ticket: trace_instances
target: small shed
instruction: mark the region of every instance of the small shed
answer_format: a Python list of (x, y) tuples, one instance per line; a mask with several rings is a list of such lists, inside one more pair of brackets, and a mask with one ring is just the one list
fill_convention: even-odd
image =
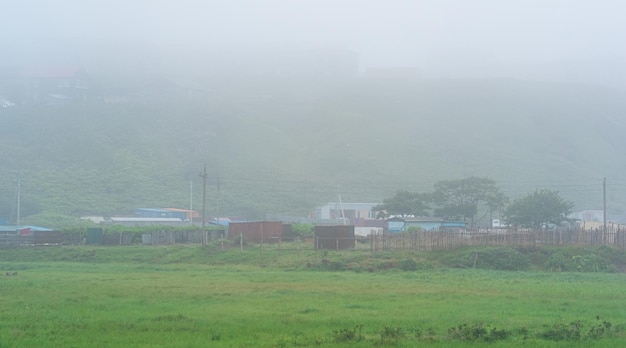
[(0, 245), (56, 245), (61, 244), (62, 240), (61, 233), (48, 228), (37, 226), (8, 226), (0, 226)]
[(347, 249), (354, 248), (355, 244), (355, 229), (354, 225), (335, 225), (331, 226), (315, 226), (315, 249)]
[(230, 222), (228, 226), (228, 234), (229, 238), (234, 239), (239, 238), (241, 235), (247, 242), (258, 243), (278, 242), (278, 240), (281, 236), (283, 229), (282, 222), (262, 221), (264, 222)]
[(103, 228), (87, 228), (86, 231), (86, 244), (93, 245), (99, 245), (103, 244), (103, 240), (104, 230)]

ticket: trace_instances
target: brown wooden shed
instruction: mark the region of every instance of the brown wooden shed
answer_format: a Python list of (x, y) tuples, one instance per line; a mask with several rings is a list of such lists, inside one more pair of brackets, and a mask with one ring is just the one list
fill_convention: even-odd
[(264, 222), (230, 222), (228, 228), (228, 235), (230, 239), (238, 239), (241, 234), (245, 241), (255, 243), (266, 243), (277, 242), (283, 230), (282, 222), (262, 221)]
[(354, 225), (335, 225), (331, 226), (315, 226), (315, 247), (318, 249), (349, 249), (355, 247), (355, 230)]

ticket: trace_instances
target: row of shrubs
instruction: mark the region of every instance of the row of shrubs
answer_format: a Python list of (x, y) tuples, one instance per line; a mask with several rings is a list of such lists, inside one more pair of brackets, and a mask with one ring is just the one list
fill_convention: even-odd
[(499, 270), (522, 271), (532, 269), (552, 271), (583, 272), (618, 272), (622, 265), (626, 264), (626, 258), (624, 253), (617, 249), (604, 246), (596, 248), (569, 248), (563, 247), (555, 248), (485, 248), (474, 250), (469, 249), (459, 253), (451, 253), (443, 260), (447, 265), (457, 267)]
[[(552, 325), (544, 325), (541, 329), (531, 332), (527, 327), (520, 327), (512, 329), (502, 328), (478, 322), (470, 324), (465, 323), (449, 328), (445, 333), (439, 333), (434, 329), (411, 328), (407, 329), (393, 326), (386, 326), (379, 330), (365, 333), (362, 324), (354, 327), (335, 329), (328, 337), (315, 337), (315, 343), (319, 345), (327, 343), (355, 344), (362, 343), (374, 345), (389, 345), (406, 344), (410, 342), (451, 342), (458, 341), (482, 343), (503, 342), (501, 341), (520, 342), (540, 341), (587, 342), (607, 338), (620, 337), (624, 331), (624, 327), (616, 327), (610, 322), (597, 317), (595, 323), (586, 324), (581, 321), (576, 321), (568, 323), (556, 323)], [(306, 337), (281, 337), (275, 346), (282, 347), (303, 345), (307, 339)]]
[(622, 265), (626, 265), (626, 254), (617, 249), (604, 246), (592, 249), (586, 248), (513, 248), (491, 247), (475, 249), (459, 249), (444, 253), (438, 258), (420, 258), (420, 254), (410, 255), (404, 254), (400, 257), (390, 254), (380, 256), (345, 258), (333, 258), (329, 256), (329, 252), (324, 252), (322, 262), (317, 265), (307, 264), (311, 267), (317, 267), (324, 270), (339, 271), (345, 270), (374, 272), (395, 269), (406, 271), (430, 270), (439, 266), (461, 268), (470, 268), (494, 270), (522, 271), (533, 270), (564, 272), (602, 272), (607, 273), (621, 271)]
[[(370, 339), (377, 340), (382, 344), (396, 342), (402, 339), (412, 338), (431, 341), (444, 340), (451, 340), (481, 342), (493, 342), (507, 340), (527, 340), (532, 338), (537, 339), (556, 341), (583, 341), (614, 337), (624, 331), (622, 327), (614, 327), (611, 322), (596, 317), (596, 322), (592, 324), (586, 324), (579, 320), (568, 323), (556, 323), (552, 325), (544, 325), (541, 330), (531, 333), (525, 326), (513, 329), (498, 328), (491, 325), (486, 325), (481, 322), (470, 324), (465, 323), (449, 328), (445, 334), (437, 334), (434, 329), (423, 330), (418, 328), (413, 328), (406, 330), (399, 327), (392, 327), (386, 326)], [(362, 333), (363, 325), (359, 325), (352, 329), (344, 329), (334, 330), (332, 334), (334, 341), (339, 342), (365, 340), (366, 336)]]

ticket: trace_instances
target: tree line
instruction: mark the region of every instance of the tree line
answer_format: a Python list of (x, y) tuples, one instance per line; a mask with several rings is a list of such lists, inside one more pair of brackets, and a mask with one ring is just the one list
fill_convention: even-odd
[(501, 214), (505, 224), (515, 227), (532, 228), (537, 229), (552, 225), (558, 225), (569, 221), (568, 217), (574, 204), (562, 198), (557, 191), (546, 189), (538, 189), (512, 201), (503, 193), (501, 189), (493, 179), (486, 177), (470, 177), (465, 179), (445, 180), (435, 183), (432, 192), (411, 192), (404, 190), (397, 191), (394, 196), (384, 199), (382, 204), (377, 205), (373, 209), (379, 219), (391, 216), (434, 216), (451, 221), (463, 221), (471, 228), (476, 227), (478, 212), (488, 212), (490, 216), (497, 212)]

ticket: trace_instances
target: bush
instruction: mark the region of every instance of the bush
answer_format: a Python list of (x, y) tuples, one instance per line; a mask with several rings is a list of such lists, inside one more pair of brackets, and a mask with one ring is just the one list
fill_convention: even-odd
[(397, 343), (397, 341), (405, 337), (405, 335), (403, 331), (400, 327), (393, 327), (385, 326), (383, 330), (380, 332), (381, 342), (379, 343), (383, 344), (390, 343), (390, 344)]
[(403, 270), (404, 271), (413, 271), (417, 270), (417, 263), (414, 259), (410, 258), (409, 259), (405, 259), (399, 262), (399, 268)]
[(613, 332), (612, 325), (609, 321), (600, 321), (600, 317), (598, 315), (596, 318), (596, 325), (592, 326), (592, 327), (588, 332), (586, 336), (588, 338), (595, 339), (599, 339), (605, 337), (611, 336)]
[(363, 325), (358, 325), (353, 329), (347, 329), (347, 328), (335, 330), (333, 332), (333, 337), (336, 343), (337, 342), (362, 341), (363, 337), (361, 333)]
[(546, 263), (545, 268), (551, 271), (563, 271), (567, 270), (567, 268), (566, 257), (559, 251), (552, 254)]
[(584, 330), (584, 324), (580, 321), (574, 321), (568, 324), (561, 323), (557, 323), (550, 327), (546, 327), (545, 331), (539, 333), (537, 337), (554, 341), (573, 340), (600, 339), (608, 337), (612, 337), (615, 332), (620, 331), (614, 329), (612, 323), (605, 320), (601, 321), (599, 315), (596, 318), (596, 323), (588, 330)]
[(530, 261), (529, 256), (522, 253), (517, 250), (510, 248), (485, 248), (478, 250), (467, 250), (459, 254), (454, 254), (445, 262), (455, 267), (488, 269), (495, 270), (507, 270), (516, 271), (527, 270), (530, 266)]
[(550, 327), (546, 327), (546, 330), (538, 334), (539, 337), (544, 339), (557, 341), (566, 340), (578, 340), (583, 336), (581, 335), (582, 323), (579, 321), (575, 321), (568, 324), (561, 323), (557, 323)]
[(292, 232), (294, 236), (305, 237), (311, 237), (315, 236), (315, 225), (311, 224), (292, 224)]
[(555, 271), (586, 272), (616, 272), (618, 268), (626, 265), (626, 258), (624, 253), (618, 249), (605, 246), (601, 246), (596, 248), (565, 248), (553, 249), (545, 265), (546, 270)]
[(507, 339), (510, 333), (503, 329), (499, 330), (495, 327), (484, 326), (482, 323), (477, 323), (469, 327), (467, 324), (462, 324), (456, 327), (450, 328), (448, 331), (448, 338), (453, 339), (467, 341), (479, 341), (490, 342)]
[(334, 271), (338, 271), (345, 270), (347, 265), (342, 262), (338, 261), (333, 261), (326, 259), (322, 259), (321, 266), (324, 269)]
[(593, 254), (587, 255), (576, 255), (572, 257), (571, 262), (571, 266), (572, 270), (580, 272), (615, 272), (615, 269), (611, 262), (603, 257)]

